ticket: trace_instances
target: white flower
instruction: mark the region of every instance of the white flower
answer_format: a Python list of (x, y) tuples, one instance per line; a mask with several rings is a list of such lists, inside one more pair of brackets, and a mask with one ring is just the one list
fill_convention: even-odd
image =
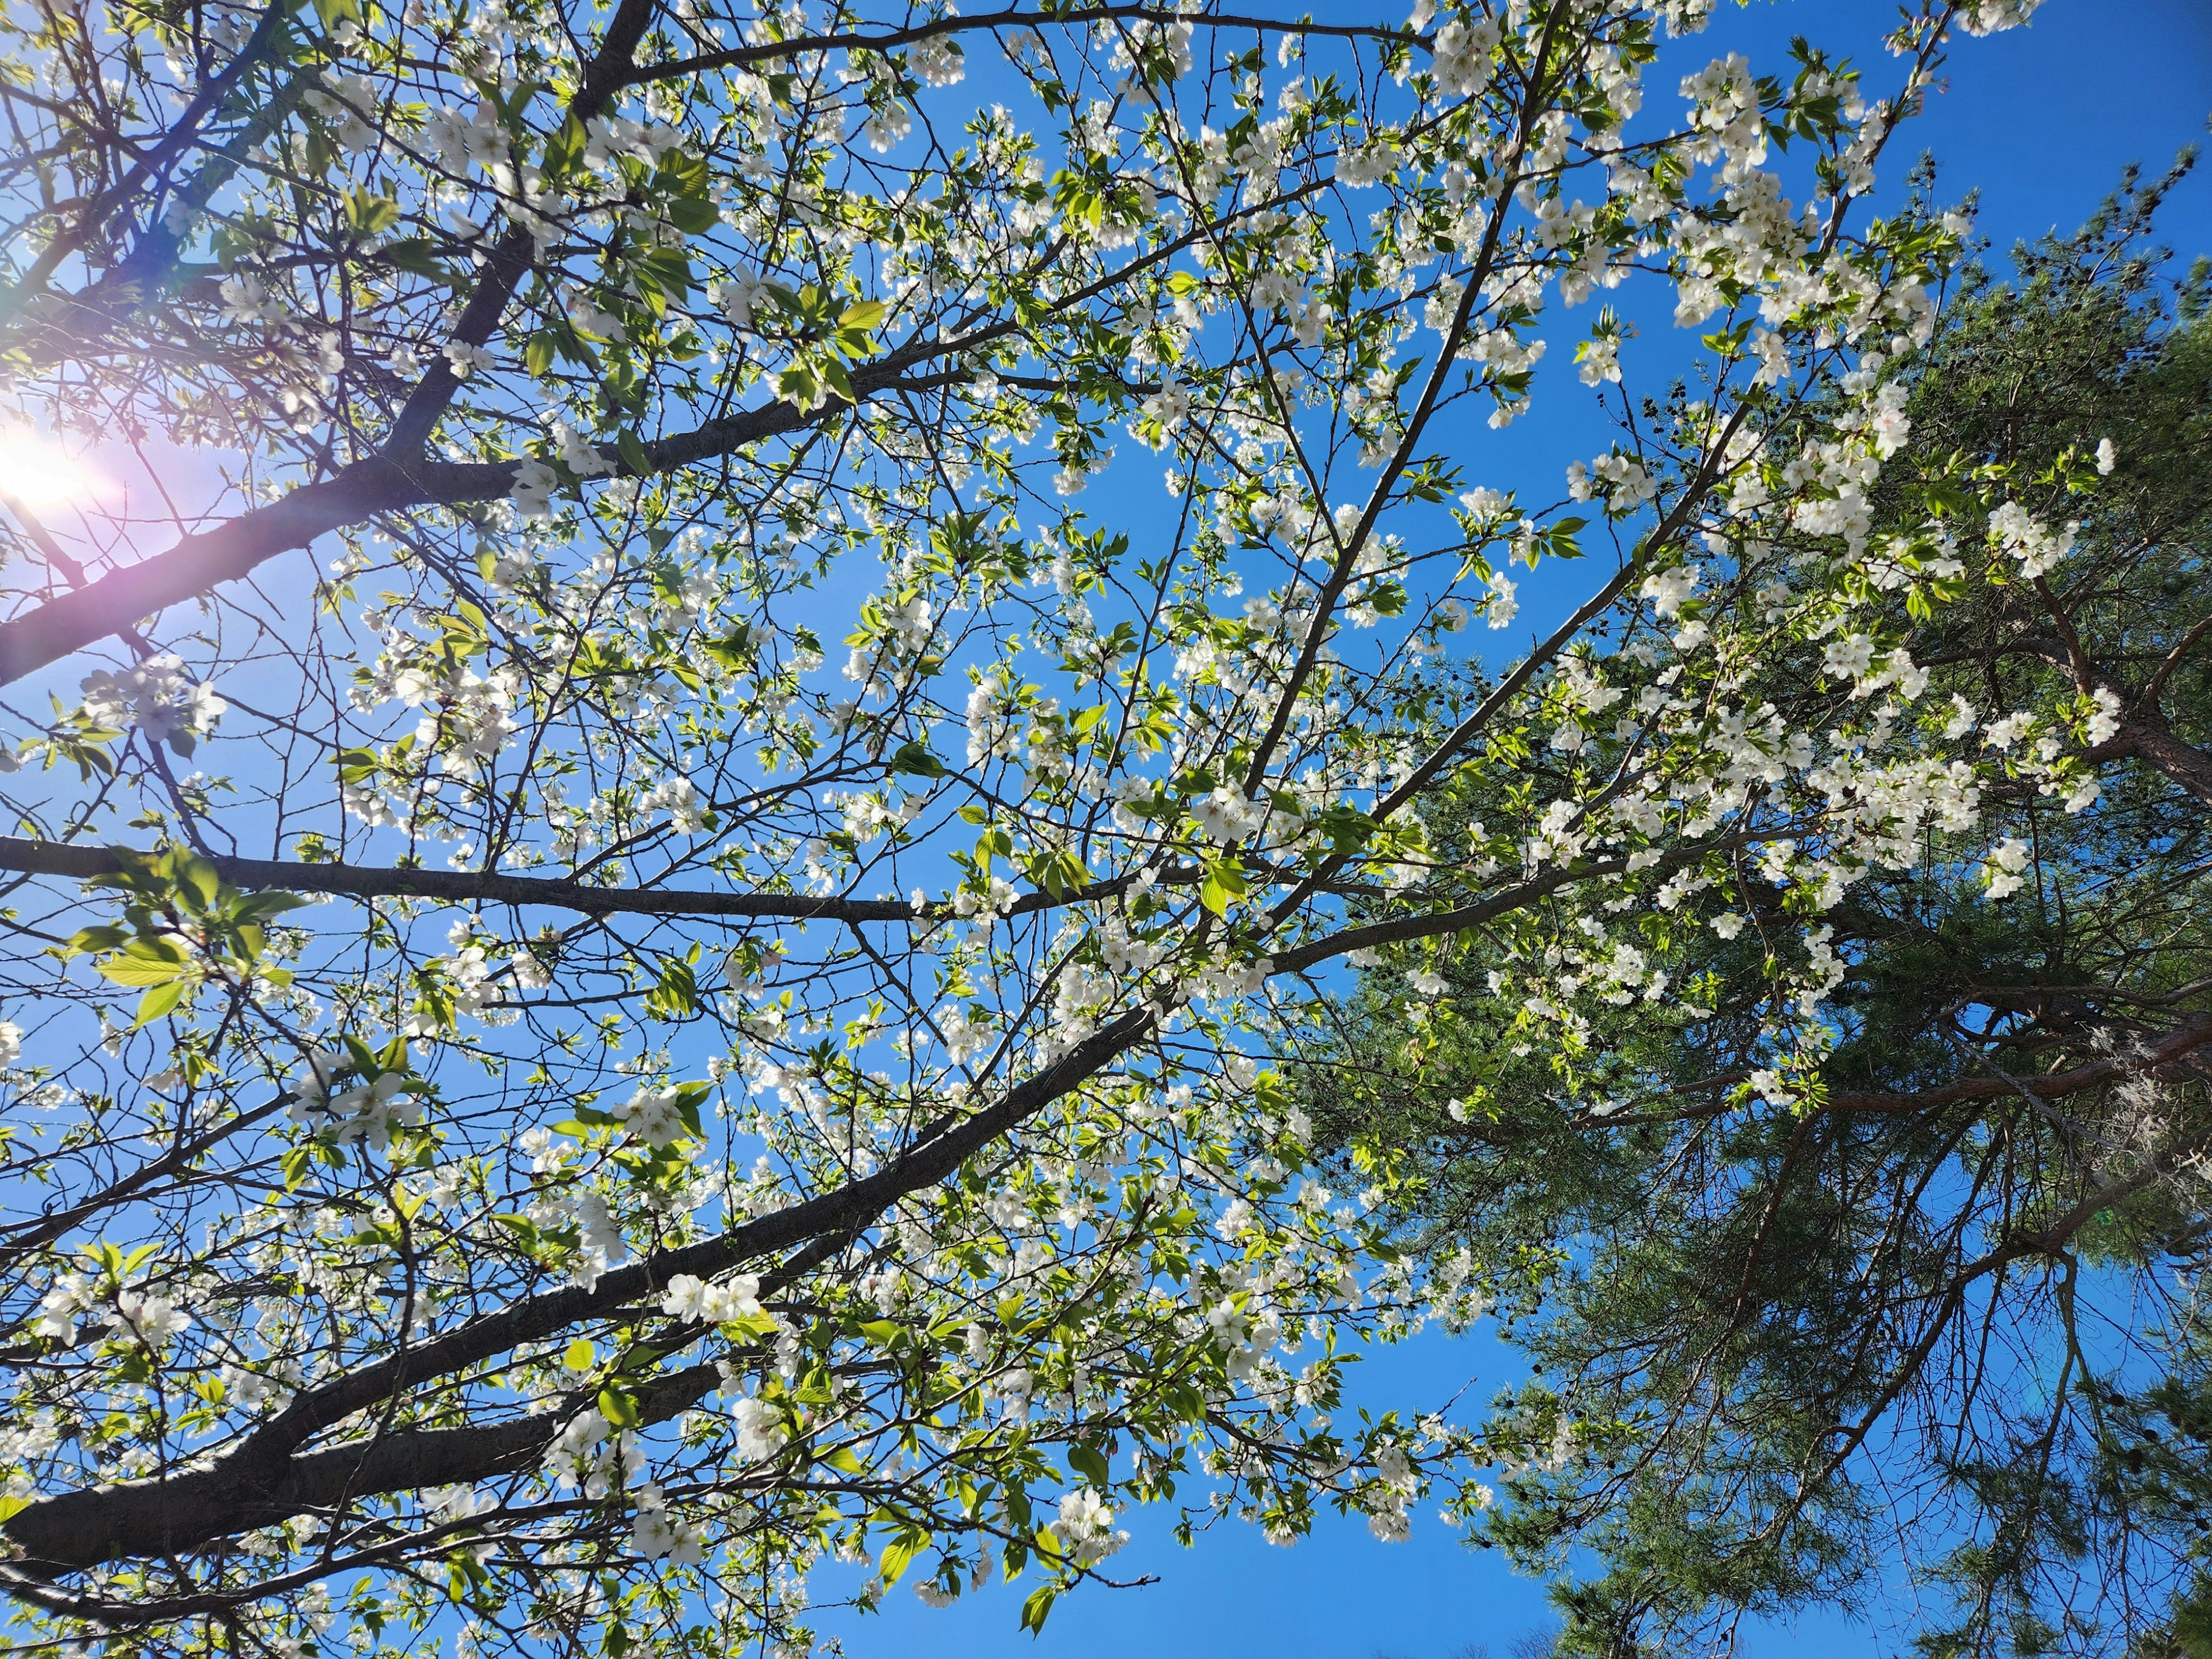
[(1484, 607), (1488, 626), (1495, 630), (1509, 626), (1517, 615), (1516, 584), (1501, 571), (1494, 573), (1485, 580), (1488, 596)]
[(2117, 459), (2116, 447), (2112, 439), (2108, 435), (2100, 441), (2095, 454), (2095, 463), (2098, 472), (2101, 475), (2109, 475), (2114, 469)]
[(1191, 811), (1202, 832), (1210, 839), (1224, 845), (1238, 840), (1257, 828), (1262, 817), (1259, 804), (1248, 799), (1240, 791), (1225, 785), (1215, 788), (1195, 804)]
[(82, 1273), (64, 1273), (42, 1297), (40, 1315), (32, 1323), (33, 1335), (65, 1343), (74, 1343), (79, 1332), (76, 1315), (92, 1305), (93, 1290), (90, 1279)]
[(648, 1561), (665, 1559), (674, 1565), (696, 1565), (703, 1557), (703, 1540), (699, 1528), (669, 1515), (659, 1489), (652, 1486), (641, 1490), (639, 1508), (634, 1525), (632, 1542), (635, 1553)]
[(1827, 673), (1838, 678), (1857, 679), (1866, 674), (1873, 660), (1874, 640), (1863, 632), (1827, 642), (1823, 653), (1823, 667)]
[(2020, 562), (2021, 578), (2031, 580), (2051, 571), (2070, 550), (2080, 525), (2071, 522), (2054, 532), (2015, 503), (2008, 501), (1989, 516), (1990, 539)]
[(423, 1499), (430, 1512), (441, 1525), (452, 1525), (466, 1521), (497, 1508), (499, 1500), (492, 1494), (481, 1492), (468, 1485), (431, 1489), (423, 1492)]
[(674, 1088), (657, 1089), (641, 1088), (627, 1101), (614, 1108), (614, 1115), (626, 1123), (632, 1133), (656, 1150), (688, 1136), (689, 1131), (681, 1112), (679, 1091)]
[(2094, 748), (2110, 741), (2118, 734), (2121, 726), (2121, 702), (2118, 695), (2108, 688), (2100, 686), (2091, 692), (2093, 710), (2086, 724), (2085, 740), (2087, 745)]
[(191, 1328), (193, 1321), (164, 1297), (127, 1289), (117, 1297), (117, 1310), (123, 1321), (150, 1348), (158, 1348), (173, 1337)]
[(1994, 899), (2004, 898), (2026, 884), (2025, 871), (2030, 858), (2030, 849), (2027, 843), (2016, 837), (2007, 836), (1990, 850), (1984, 872), (1989, 896)]
[(86, 715), (97, 723), (124, 728), (136, 724), (157, 743), (176, 732), (199, 733), (211, 730), (228, 707), (210, 684), (194, 682), (185, 672), (180, 658), (159, 654), (123, 672), (98, 671), (81, 681)]
[(965, 77), (964, 60), (958, 45), (948, 37), (939, 36), (926, 40), (911, 48), (907, 58), (908, 70), (932, 87), (944, 87), (957, 84)]
[(552, 516), (551, 495), (560, 483), (558, 474), (548, 463), (535, 458), (526, 458), (519, 463), (511, 493), (517, 511), (525, 520), (545, 520)]
[(589, 1498), (599, 1499), (622, 1490), (644, 1468), (645, 1457), (633, 1434), (625, 1431), (611, 1442), (611, 1426), (600, 1411), (588, 1407), (569, 1420), (545, 1452), (542, 1465), (561, 1489), (579, 1489)]
[(1619, 363), (1619, 340), (1614, 335), (1595, 337), (1578, 348), (1578, 376), (1583, 384), (1595, 386), (1606, 382), (1620, 382), (1621, 376)]
[(1073, 1566), (1088, 1567), (1114, 1553), (1127, 1541), (1128, 1534), (1112, 1530), (1114, 1511), (1096, 1492), (1086, 1487), (1066, 1493), (1060, 1501), (1054, 1530)]
[(887, 152), (911, 131), (914, 123), (912, 112), (902, 103), (892, 102), (884, 108), (871, 114), (863, 124), (862, 131), (871, 148), (879, 153)]
[(0, 1066), (13, 1066), (20, 1055), (21, 1034), (19, 1027), (12, 1022), (0, 1021)]
[(1158, 392), (1147, 398), (1139, 407), (1141, 416), (1157, 425), (1161, 434), (1161, 442), (1164, 442), (1165, 435), (1182, 425), (1193, 402), (1187, 390), (1171, 380), (1166, 380)]
[(742, 331), (750, 330), (754, 310), (767, 286), (759, 275), (740, 269), (735, 270), (714, 289), (711, 297), (734, 328)]
[(1679, 614), (1682, 607), (1693, 595), (1698, 580), (1699, 566), (1686, 565), (1647, 576), (1640, 590), (1642, 596), (1653, 601), (1656, 613), (1661, 618), (1672, 618)]
[(465, 380), (478, 370), (489, 370), (495, 366), (495, 358), (486, 347), (453, 339), (443, 347), (443, 355), (451, 372), (456, 379)]
[(1370, 1534), (1379, 1541), (1392, 1543), (1407, 1541), (1410, 1537), (1410, 1516), (1406, 1501), (1402, 1495), (1395, 1495), (1390, 1500), (1367, 1516)]
[(753, 1396), (740, 1397), (731, 1408), (736, 1427), (738, 1455), (748, 1462), (761, 1462), (776, 1454), (789, 1439), (781, 1411), (770, 1402)]
[(1732, 940), (1740, 935), (1746, 923), (1746, 919), (1741, 915), (1729, 911), (1724, 911), (1714, 916), (1710, 923), (1713, 930), (1723, 940)]
[(662, 1310), (672, 1316), (719, 1324), (759, 1314), (758, 1275), (740, 1274), (726, 1284), (708, 1284), (690, 1274), (674, 1275), (665, 1290)]

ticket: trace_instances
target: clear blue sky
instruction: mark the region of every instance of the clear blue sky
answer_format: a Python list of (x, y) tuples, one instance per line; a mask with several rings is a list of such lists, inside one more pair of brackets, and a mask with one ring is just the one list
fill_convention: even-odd
[[(1166, 1537), (1170, 1517), (1156, 1510), (1124, 1516), (1134, 1540), (1113, 1565), (1131, 1577), (1157, 1574), (1157, 1583), (1123, 1591), (1085, 1590), (1060, 1603), (1041, 1638), (1018, 1630), (1021, 1587), (995, 1587), (941, 1612), (927, 1609), (902, 1585), (875, 1617), (825, 1612), (819, 1628), (842, 1641), (851, 1659), (1119, 1659), (1200, 1655), (1215, 1659), (1447, 1659), (1479, 1643), (1500, 1659), (1516, 1634), (1550, 1623), (1541, 1585), (1515, 1577), (1495, 1558), (1466, 1550), (1429, 1514), (1405, 1545), (1377, 1544), (1359, 1523), (1327, 1521), (1295, 1549), (1273, 1548), (1242, 1523), (1228, 1522), (1187, 1552)], [(2212, 106), (2212, 0), (2049, 0), (2029, 28), (1959, 47), (1948, 85), (1884, 170), (1893, 185), (1911, 153), (1934, 151), (1946, 199), (1979, 190), (1982, 228), (2000, 254), (2017, 239), (2074, 227), (2092, 210), (2130, 161), (2161, 169), (2182, 146), (2203, 138)], [(1744, 52), (1757, 70), (1786, 72), (1786, 42), (1800, 32), (1858, 60), (1872, 88), (1888, 85), (1895, 65), (1875, 42), (1897, 16), (1893, 0), (1770, 0), (1717, 18), (1694, 52)], [(1435, 1338), (1377, 1357), (1362, 1392), (1393, 1404), (1433, 1406), (1479, 1373), (1478, 1401), (1512, 1373), (1511, 1357), (1486, 1340)], [(1898, 1652), (1910, 1608), (1894, 1605), (1871, 1626), (1832, 1617), (1742, 1632), (1740, 1653), (1862, 1659)], [(2164, 236), (2182, 260), (2212, 251), (2212, 165), (2206, 166), (2170, 203)], [(1556, 428), (1499, 445), (1500, 466), (1524, 466), (1562, 441), (1588, 453)], [(1567, 591), (1544, 592), (1540, 574), (1524, 592), (1524, 618), (1540, 627)], [(1663, 75), (1650, 82), (1648, 102), (1673, 95)], [(846, 1581), (825, 1574), (823, 1593)]]

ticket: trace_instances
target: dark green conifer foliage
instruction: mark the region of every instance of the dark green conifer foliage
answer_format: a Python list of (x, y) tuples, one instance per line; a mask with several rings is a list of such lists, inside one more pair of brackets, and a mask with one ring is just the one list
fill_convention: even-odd
[[(2183, 169), (2150, 185), (2133, 178), (2079, 233), (2014, 250), (2009, 276), (1977, 275), (1953, 296), (1914, 382), (1911, 441), (1884, 474), (1889, 489), (1952, 451), (2038, 468), (2111, 439), (2117, 465), (2063, 567), (1942, 612), (1914, 638), (1932, 701), (1962, 696), (1988, 722), (2063, 685), (2106, 697), (2102, 799), (2076, 812), (2026, 782), (1991, 806), (2033, 851), (2021, 891), (1992, 902), (1974, 872), (1931, 856), (1910, 872), (1869, 873), (1828, 911), (1846, 1024), (1815, 1100), (1767, 1106), (1748, 1084), (1771, 1009), (1766, 939), (1802, 929), (1808, 918), (1755, 913), (1732, 940), (1702, 927), (1702, 972), (1592, 1028), (1579, 1054), (1517, 1041), (1518, 1010), (1486, 988), (1497, 957), (1471, 948), (1433, 998), (1386, 965), (1369, 970), (1308, 1073), (1317, 1116), (1343, 1145), (1364, 1135), (1422, 1149), (1429, 1184), (1407, 1227), (1425, 1245), (1527, 1266), (1525, 1297), (1499, 1312), (1536, 1370), (1492, 1437), (1507, 1474), (1484, 1539), (1553, 1579), (1569, 1655), (1699, 1650), (1743, 1616), (1836, 1602), (1906, 1626), (1925, 1654), (2130, 1652), (2148, 1659), (2212, 1656), (2212, 263), (2180, 277), (2153, 241), (2153, 215)], [(1772, 662), (1763, 696), (1820, 738), (1817, 659)], [(1467, 799), (1451, 811), (1473, 819), (1510, 805)], [(1443, 1016), (1409, 1024), (1409, 1000)]]

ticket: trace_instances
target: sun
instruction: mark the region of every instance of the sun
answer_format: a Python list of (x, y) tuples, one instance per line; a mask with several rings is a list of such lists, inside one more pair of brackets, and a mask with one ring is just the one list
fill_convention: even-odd
[(34, 513), (67, 505), (98, 493), (104, 481), (94, 469), (52, 437), (31, 428), (0, 428), (0, 494)]

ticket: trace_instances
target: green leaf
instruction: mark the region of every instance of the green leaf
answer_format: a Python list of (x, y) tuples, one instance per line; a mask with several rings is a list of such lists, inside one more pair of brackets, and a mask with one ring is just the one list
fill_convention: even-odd
[(894, 773), (933, 778), (947, 776), (950, 768), (922, 742), (912, 741), (902, 745), (890, 758), (890, 767)]
[(776, 390), (780, 399), (791, 403), (801, 414), (810, 412), (825, 399), (820, 382), (811, 366), (804, 362), (795, 362), (781, 372), (776, 380)]
[(639, 288), (651, 297), (665, 296), (679, 301), (684, 298), (694, 285), (694, 276), (688, 258), (678, 249), (655, 247), (647, 251), (641, 258), (636, 276)]
[(642, 442), (635, 432), (627, 426), (619, 429), (617, 440), (617, 447), (625, 465), (633, 475), (641, 477), (650, 476), (653, 470), (652, 460)]
[(140, 1029), (173, 1011), (186, 996), (192, 988), (187, 981), (179, 978), (169, 983), (154, 987), (142, 998), (132, 1029)]
[(301, 895), (284, 891), (270, 890), (250, 896), (240, 902), (233, 914), (240, 921), (257, 920), (306, 906), (309, 902)]
[(1046, 1585), (1032, 1593), (1024, 1603), (1020, 1621), (1021, 1627), (1033, 1632), (1041, 1632), (1060, 1592), (1058, 1586)]
[(398, 222), (401, 212), (398, 203), (390, 197), (372, 194), (364, 188), (357, 187), (348, 191), (342, 200), (348, 225), (359, 235), (374, 235)]
[(931, 1540), (931, 1534), (924, 1533), (904, 1534), (886, 1547), (879, 1562), (879, 1570), (885, 1585), (896, 1584), (916, 1554), (927, 1547)]
[(431, 242), (426, 238), (410, 238), (389, 243), (383, 247), (378, 257), (393, 267), (447, 285), (453, 284), (456, 278), (434, 258)]
[(71, 937), (64, 949), (69, 956), (95, 953), (117, 949), (131, 937), (128, 930), (118, 926), (99, 925), (81, 929)]
[(690, 234), (700, 234), (712, 229), (719, 222), (719, 210), (712, 200), (698, 198), (680, 198), (667, 203), (666, 209), (669, 220), (680, 230)]
[(287, 1192), (294, 1190), (304, 1181), (313, 1159), (313, 1144), (307, 1143), (293, 1146), (285, 1152), (279, 1161)]
[(1245, 877), (1234, 860), (1221, 860), (1207, 864), (1200, 894), (1202, 905), (1217, 916), (1224, 915), (1228, 906), (1233, 900), (1245, 896), (1249, 890)]
[(185, 960), (180, 950), (161, 939), (141, 938), (133, 939), (121, 952), (96, 964), (97, 971), (118, 985), (148, 987), (166, 984), (179, 978), (185, 970)]
[(642, 1419), (637, 1399), (627, 1390), (611, 1384), (599, 1391), (598, 1407), (611, 1426), (617, 1429), (635, 1428)]
[(1100, 1449), (1087, 1444), (1079, 1443), (1071, 1447), (1067, 1455), (1070, 1466), (1087, 1480), (1092, 1486), (1103, 1492), (1110, 1486), (1110, 1473), (1107, 1460)]
[(569, 1370), (580, 1373), (590, 1370), (596, 1362), (596, 1348), (587, 1338), (577, 1337), (568, 1345), (562, 1356), (562, 1364)]
[(573, 111), (568, 114), (557, 130), (548, 136), (544, 145), (541, 171), (549, 184), (568, 171), (580, 160), (587, 143), (587, 131)]
[(213, 865), (188, 849), (179, 848), (171, 852), (179, 890), (198, 909), (204, 911), (215, 906), (222, 890), (221, 878)]

